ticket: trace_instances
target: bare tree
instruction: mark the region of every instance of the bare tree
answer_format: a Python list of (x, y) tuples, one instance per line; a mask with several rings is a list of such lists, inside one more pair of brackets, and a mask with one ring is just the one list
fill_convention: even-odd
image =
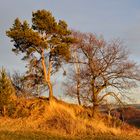
[(74, 47), (71, 47), (71, 60), (70, 62), (72, 66), (73, 67), (69, 68), (69, 74), (68, 72), (66, 82), (63, 83), (63, 86), (65, 90), (66, 95), (67, 95), (73, 98), (73, 97), (76, 98), (77, 98), (78, 104), (81, 105), (80, 92), (80, 85), (81, 87), (80, 78), (80, 69), (79, 58), (76, 46), (72, 46)]
[(27, 96), (24, 94), (28, 93), (25, 91), (25, 86), (23, 80), (23, 74), (22, 76), (19, 72), (15, 71), (14, 72), (12, 75), (9, 75), (10, 78), (14, 87), (15, 87), (16, 93), (16, 95), (17, 97), (22, 96)]
[(65, 81), (64, 83), (63, 81), (63, 86), (65, 93), (65, 95), (75, 99), (77, 99), (78, 104), (80, 105), (82, 104), (81, 99), (81, 93), (80, 88), (81, 90), (80, 77), (78, 72), (77, 74), (76, 68), (72, 69), (74, 67), (70, 68), (69, 69), (70, 72), (67, 74), (67, 77)]
[(107, 42), (102, 38), (98, 38), (94, 35), (90, 33), (86, 33), (74, 32), (73, 34), (76, 39), (77, 39), (77, 43), (74, 45), (77, 45), (77, 49), (80, 56), (80, 61), (78, 62), (80, 65), (80, 77), (81, 81), (80, 82), (82, 86), (82, 93), (83, 99), (85, 99), (94, 105), (93, 106), (93, 107), (96, 112), (97, 108), (102, 101), (109, 96), (110, 96), (114, 97), (117, 101), (121, 102), (120, 98), (120, 95), (126, 95), (126, 90), (127, 92), (129, 88), (132, 88), (138, 86), (138, 81), (140, 80), (139, 67), (135, 62), (129, 60), (128, 55), (129, 57), (129, 54), (123, 46), (122, 42), (118, 40), (114, 40), (109, 42)]
[[(17, 71), (13, 71), (15, 72), (11, 75), (9, 72), (9, 77), (11, 80), (14, 87), (16, 91), (16, 96), (19, 97), (24, 97), (26, 98), (35, 96), (39, 96), (47, 90), (48, 90), (48, 86), (47, 88), (46, 84), (43, 83), (41, 79), (40, 81), (39, 77), (36, 77), (36, 76), (33, 72), (32, 76), (30, 73), (30, 75), (27, 73), (22, 74)], [(37, 76), (39, 76), (38, 74)]]

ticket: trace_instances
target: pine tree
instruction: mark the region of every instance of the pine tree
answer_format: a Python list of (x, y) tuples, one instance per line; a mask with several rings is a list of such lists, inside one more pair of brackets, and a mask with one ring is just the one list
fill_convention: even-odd
[(7, 111), (7, 107), (12, 101), (15, 96), (15, 90), (10, 79), (8, 77), (6, 73), (5, 69), (2, 68), (1, 72), (0, 70), (0, 109), (3, 116), (5, 116)]
[(58, 71), (58, 68), (60, 68), (62, 63), (68, 61), (70, 57), (70, 53), (69, 48), (73, 41), (74, 40), (70, 37), (71, 33), (65, 21), (61, 20), (57, 22), (50, 12), (45, 10), (39, 10), (37, 11), (32, 13), (32, 24), (31, 28), (30, 26), (27, 22), (27, 21), (22, 22), (17, 18), (14, 23), (12, 27), (6, 32), (7, 36), (11, 38), (12, 40), (10, 41), (14, 42), (14, 46), (13, 51), (17, 54), (21, 53), (24, 55), (23, 60), (27, 60), (28, 63), (29, 61), (29, 69), (28, 73), (30, 78), (35, 79), (35, 84), (45, 83), (48, 87), (49, 91), (49, 98), (53, 97), (53, 91), (52, 87), (51, 76), (54, 72)]

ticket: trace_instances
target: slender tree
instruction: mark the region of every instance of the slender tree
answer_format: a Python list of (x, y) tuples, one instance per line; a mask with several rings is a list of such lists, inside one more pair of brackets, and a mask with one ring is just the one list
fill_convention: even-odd
[(80, 85), (81, 87), (80, 81), (80, 77), (78, 72), (77, 74), (77, 68), (72, 69), (72, 68), (70, 69), (69, 67), (69, 73), (67, 73), (67, 75), (66, 79), (63, 83), (63, 87), (65, 94), (65, 95), (77, 100), (78, 104), (80, 105), (82, 104), (81, 99), (81, 93), (80, 88), (81, 90)]
[(81, 85), (80, 80), (81, 80), (80, 77), (80, 67), (79, 60), (80, 62), (78, 54), (77, 49), (74, 45), (72, 48), (71, 46), (71, 60), (69, 61), (72, 67), (70, 67), (68, 71), (69, 71), (67, 75), (66, 81), (62, 83), (64, 84), (63, 85), (65, 92), (66, 95), (69, 96), (76, 98), (77, 98), (78, 104), (81, 105), (80, 88)]
[(23, 23), (17, 18), (14, 22), (13, 26), (6, 32), (7, 36), (11, 38), (12, 40), (10, 41), (14, 42), (14, 46), (13, 51), (17, 54), (21, 53), (24, 54), (23, 60), (28, 60), (29, 64), (27, 67), (29, 68), (27, 74), (28, 72), (28, 76), (36, 77), (36, 82), (39, 82), (47, 84), (49, 91), (49, 98), (53, 98), (53, 92), (51, 80), (51, 75), (58, 70), (58, 69), (64, 61), (68, 61), (70, 57), (70, 53), (69, 49), (71, 42), (72, 44), (72, 39), (70, 36), (71, 33), (67, 26), (66, 22), (60, 19), (58, 23), (50, 12), (45, 10), (39, 10), (37, 11), (32, 13), (32, 26), (30, 27), (26, 20)]

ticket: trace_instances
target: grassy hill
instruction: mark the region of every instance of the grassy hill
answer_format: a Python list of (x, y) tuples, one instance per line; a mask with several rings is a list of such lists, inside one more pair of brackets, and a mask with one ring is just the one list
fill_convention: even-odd
[(136, 140), (140, 139), (140, 131), (137, 129), (121, 122), (121, 121), (117, 120), (114, 118), (110, 118), (106, 115), (98, 113), (96, 117), (92, 117), (92, 110), (89, 108), (87, 108), (73, 104), (69, 104), (59, 100), (55, 99), (51, 101), (51, 102), (44, 98), (39, 99), (38, 98), (34, 99), (21, 99), (15, 104), (16, 108), (13, 107), (13, 112), (10, 117), (0, 117), (0, 139), (3, 140), (40, 140), (46, 140), (53, 139), (51, 140), (64, 139), (73, 139), (71, 140), (78, 139), (89, 140), (93, 139), (100, 140), (109, 140), (114, 139), (118, 140), (125, 139), (130, 139)]

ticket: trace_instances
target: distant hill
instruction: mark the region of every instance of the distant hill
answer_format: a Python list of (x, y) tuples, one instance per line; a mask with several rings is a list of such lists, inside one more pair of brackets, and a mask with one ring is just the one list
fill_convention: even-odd
[(131, 104), (127, 105), (130, 106), (134, 107), (138, 109), (140, 109), (140, 104)]
[(140, 104), (130, 104), (128, 105), (123, 108), (119, 108), (117, 107), (111, 111), (111, 115), (116, 117), (116, 115), (118, 119), (122, 119), (123, 116), (123, 121), (135, 126), (140, 128)]

